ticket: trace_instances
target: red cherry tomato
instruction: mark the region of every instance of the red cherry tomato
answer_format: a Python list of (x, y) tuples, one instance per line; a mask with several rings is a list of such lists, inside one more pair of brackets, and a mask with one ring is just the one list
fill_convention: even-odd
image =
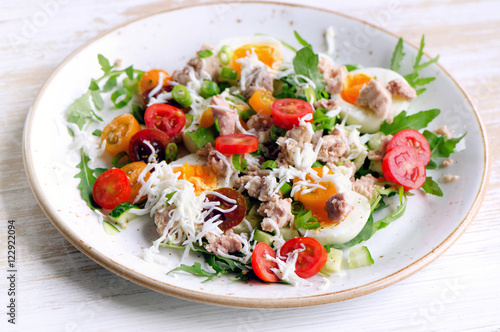
[(166, 133), (170, 137), (175, 137), (181, 132), (185, 125), (186, 121), (186, 117), (184, 113), (179, 109), (171, 105), (165, 104), (153, 104), (147, 108), (144, 118), (147, 127), (151, 129), (157, 129), (162, 131)]
[(251, 262), (253, 271), (260, 279), (266, 282), (276, 282), (280, 280), (276, 274), (270, 268), (278, 268), (277, 263), (269, 259), (265, 256), (268, 255), (274, 258), (276, 257), (276, 254), (271, 247), (267, 244), (263, 242), (259, 242), (255, 247), (252, 254), (252, 258)]
[(220, 223), (218, 227), (223, 231), (227, 230), (236, 226), (241, 223), (245, 216), (247, 208), (245, 200), (242, 194), (234, 189), (230, 188), (221, 188), (213, 190), (227, 197), (236, 201), (236, 204), (230, 203), (223, 199), (218, 196), (211, 194), (206, 194), (206, 199), (213, 202), (216, 201), (220, 203), (217, 207), (223, 210), (230, 210), (236, 205), (237, 207), (230, 212), (223, 213), (215, 209), (205, 217), (205, 220), (208, 220), (212, 218), (216, 215), (220, 215), (219, 220), (223, 220), (221, 224)]
[(403, 145), (408, 145), (416, 150), (418, 159), (426, 166), (430, 161), (431, 157), (431, 153), (429, 144), (427, 140), (421, 133), (416, 130), (412, 129), (407, 129), (399, 132), (395, 134), (388, 144), (386, 148), (386, 153), (398, 146)]
[(309, 237), (297, 237), (299, 238), (294, 238), (288, 241), (281, 247), (279, 256), (285, 260), (286, 260), (288, 254), (297, 249), (305, 248), (305, 250), (298, 253), (295, 272), (300, 278), (308, 278), (317, 274), (327, 261), (327, 252), (324, 246), (314, 239)]
[(132, 162), (142, 161), (146, 163), (150, 162), (149, 158), (153, 152), (151, 146), (154, 148), (154, 153), (157, 163), (165, 159), (165, 150), (166, 146), (169, 142), (169, 138), (166, 133), (159, 130), (153, 129), (144, 129), (135, 134), (131, 139), (129, 145), (129, 157)]
[(311, 119), (305, 122), (312, 122), (313, 120), (312, 116), (313, 110), (312, 106), (308, 103), (302, 100), (289, 98), (276, 100), (272, 105), (272, 116), (273, 122), (276, 126), (287, 129), (291, 129), (299, 125), (301, 118), (308, 114), (311, 114)]
[(416, 189), (420, 188), (424, 183), (426, 179), (426, 173), (425, 166), (419, 158), (418, 154), (414, 148), (407, 145), (400, 145), (385, 154), (382, 164), (383, 175), (386, 181), (396, 183), (403, 186), (405, 190)]
[(232, 134), (230, 135), (225, 135), (217, 137), (215, 144), (215, 149), (224, 154), (229, 154), (227, 155), (250, 153), (258, 150), (258, 139), (256, 136), (245, 134)]
[(119, 204), (127, 201), (130, 196), (131, 190), (131, 185), (126, 173), (122, 170), (117, 168), (113, 168), (101, 174), (96, 180), (93, 187), (92, 193), (94, 201), (100, 206), (106, 209), (113, 209)]

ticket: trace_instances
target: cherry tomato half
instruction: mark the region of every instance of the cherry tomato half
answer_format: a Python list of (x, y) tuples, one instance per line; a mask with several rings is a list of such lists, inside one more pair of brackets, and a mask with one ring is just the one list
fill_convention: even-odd
[(160, 74), (161, 72), (163, 75), (163, 86), (167, 86), (168, 84), (167, 82), (171, 80), (171, 78), (169, 74), (165, 71), (160, 69), (152, 69), (147, 72), (143, 75), (139, 84), (140, 93), (143, 94), (150, 91), (155, 88), (156, 88), (159, 82)]
[(276, 126), (287, 129), (291, 129), (299, 125), (300, 119), (307, 115), (307, 114), (311, 114), (311, 119), (305, 122), (312, 122), (313, 120), (312, 116), (313, 110), (312, 106), (308, 103), (302, 100), (289, 98), (276, 100), (272, 105), (272, 116), (273, 122)]
[(119, 116), (114, 119), (106, 125), (101, 134), (101, 142), (106, 140), (105, 150), (115, 155), (123, 151), (127, 151), (129, 146), (130, 139), (134, 135), (141, 130), (140, 125), (132, 114), (127, 113)]
[[(139, 191), (142, 187), (142, 185), (139, 181), (139, 176), (146, 166), (146, 163), (141, 161), (139, 162), (133, 162), (124, 166), (121, 168), (126, 174), (130, 182), (131, 186), (131, 192), (127, 202), (134, 203), (134, 202), (138, 195)], [(144, 177), (144, 181), (147, 181), (151, 173), (147, 172)], [(145, 198), (145, 196), (138, 199), (141, 200)]]
[(92, 193), (94, 201), (100, 206), (106, 209), (113, 209), (119, 204), (125, 202), (129, 198), (131, 191), (131, 187), (130, 182), (126, 174), (123, 170), (117, 168), (113, 168), (101, 174), (96, 180), (93, 187)]
[(403, 145), (407, 145), (415, 149), (418, 158), (423, 164), (425, 167), (430, 161), (431, 157), (431, 153), (429, 144), (427, 140), (421, 133), (416, 130), (412, 129), (408, 129), (397, 132), (394, 136), (389, 142), (386, 148), (386, 153), (398, 146)]
[(288, 241), (281, 247), (279, 256), (286, 259), (288, 254), (295, 250), (304, 248), (306, 249), (298, 253), (295, 272), (300, 278), (308, 278), (317, 274), (326, 263), (328, 255), (325, 247), (316, 240), (309, 237), (297, 237), (299, 238), (294, 238)]
[[(234, 189), (230, 188), (219, 188), (214, 191), (228, 198), (235, 200), (237, 204), (230, 203), (222, 198), (213, 194), (207, 194), (206, 199), (212, 202), (218, 202), (221, 204), (216, 207), (223, 210), (229, 210), (235, 208), (232, 211), (224, 213), (215, 209), (206, 216), (205, 220), (208, 220), (212, 218), (217, 215), (221, 215), (218, 220), (223, 220), (221, 224), (219, 224), (219, 228), (224, 231), (234, 227), (238, 225), (244, 218), (246, 214), (247, 209), (245, 200), (243, 196), (239, 192)], [(233, 207), (236, 205), (236, 208)]]
[(266, 282), (275, 282), (280, 281), (278, 277), (270, 268), (278, 268), (277, 263), (269, 259), (265, 256), (268, 255), (274, 258), (276, 257), (276, 254), (271, 247), (267, 244), (263, 242), (258, 242), (253, 251), (251, 260), (253, 272), (262, 280)]
[(217, 137), (215, 144), (215, 149), (224, 154), (231, 155), (235, 154), (239, 154), (250, 153), (258, 150), (258, 138), (255, 136), (247, 134), (233, 134), (229, 135), (225, 135)]
[[(129, 157), (132, 162), (141, 161), (146, 163), (150, 162), (150, 157), (153, 152), (157, 162), (159, 162), (165, 159), (165, 149), (170, 140), (166, 133), (159, 130), (153, 129), (145, 129), (140, 131), (133, 136), (130, 141), (129, 148)], [(153, 147), (154, 151), (150, 148)]]
[(162, 131), (166, 133), (168, 137), (175, 137), (181, 132), (184, 127), (186, 123), (186, 117), (184, 113), (179, 109), (171, 105), (165, 104), (153, 104), (147, 108), (145, 114), (144, 118), (147, 127), (151, 129), (157, 129)]
[(382, 163), (382, 167), (384, 179), (389, 182), (393, 182), (403, 186), (405, 190), (416, 189), (420, 188), (424, 183), (426, 179), (426, 172), (425, 167), (419, 158), (419, 156), (414, 148), (407, 145), (400, 145), (386, 153)]

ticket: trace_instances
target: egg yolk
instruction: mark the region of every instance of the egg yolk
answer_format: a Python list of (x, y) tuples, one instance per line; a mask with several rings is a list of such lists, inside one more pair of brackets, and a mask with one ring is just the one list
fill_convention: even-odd
[(194, 186), (195, 194), (200, 195), (203, 191), (216, 189), (218, 185), (218, 181), (217, 177), (213, 171), (207, 167), (202, 165), (190, 165), (186, 163), (183, 166), (174, 168), (173, 171), (176, 172), (180, 172), (181, 174), (178, 179), (190, 181)]
[(268, 44), (246, 44), (236, 49), (233, 54), (232, 61), (230, 67), (238, 72), (238, 74), (241, 74), (241, 64), (235, 60), (247, 57), (251, 53), (253, 49), (259, 60), (271, 68), (281, 64), (283, 60), (283, 56), (281, 51), (276, 45)]
[[(321, 226), (325, 226), (334, 224), (328, 217), (328, 215), (325, 209), (326, 200), (328, 200), (332, 195), (336, 194), (336, 190), (332, 182), (316, 182), (307, 174), (306, 179), (310, 181), (320, 185), (326, 189), (317, 188), (312, 191), (302, 195), (302, 191), (298, 191), (294, 196), (294, 199), (301, 202), (305, 208), (310, 210), (314, 218), (318, 220)], [(312, 169), (317, 172), (318, 176), (322, 178), (323, 172), (323, 167), (313, 167)], [(301, 180), (299, 178), (295, 178), (294, 183)]]
[(369, 83), (372, 77), (362, 73), (357, 73), (353, 74), (349, 74), (346, 78), (343, 83), (341, 94), (342, 99), (350, 104), (357, 105), (356, 102), (360, 91), (363, 86)]

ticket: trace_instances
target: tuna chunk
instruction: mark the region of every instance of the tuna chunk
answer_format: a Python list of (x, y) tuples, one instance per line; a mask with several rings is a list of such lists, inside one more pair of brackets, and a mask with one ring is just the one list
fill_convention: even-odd
[(391, 94), (384, 86), (382, 82), (376, 79), (372, 79), (368, 84), (362, 87), (359, 93), (358, 97), (356, 101), (359, 106), (366, 107), (370, 108), (378, 117), (385, 119), (388, 123), (392, 123), (393, 117), (392, 108), (392, 99)]
[(242, 94), (245, 98), (249, 98), (253, 95), (255, 91), (260, 89), (268, 91), (272, 93), (273, 91), (273, 78), (271, 72), (267, 66), (260, 66), (253, 69), (248, 75), (245, 80), (245, 84), (242, 88)]
[(333, 222), (341, 223), (344, 219), (354, 208), (347, 200), (347, 194), (343, 192), (344, 193), (337, 193), (331, 196), (326, 202), (325, 209), (328, 214), (328, 218)]
[(442, 161), (442, 167), (446, 168), (451, 166), (452, 164), (453, 166), (454, 160), (450, 158), (448, 158)]
[[(216, 80), (220, 72), (222, 67), (217, 55), (215, 55), (202, 59), (197, 55), (188, 61), (185, 67), (180, 71), (174, 71), (172, 78), (175, 81), (186, 86), (191, 80), (189, 73), (193, 71), (196, 78), (201, 79)], [(209, 45), (205, 43), (199, 51), (210, 50), (214, 49)]]
[(459, 177), (460, 176), (456, 175), (447, 174), (442, 177), (441, 182), (446, 183), (450, 183), (455, 181), (459, 179)]
[(212, 144), (210, 142), (203, 147), (197, 150), (196, 153), (198, 157), (203, 158), (208, 158), (208, 156), (213, 149), (214, 151), (214, 148)]
[(212, 233), (209, 233), (205, 236), (209, 243), (205, 245), (205, 249), (210, 252), (216, 253), (220, 252), (225, 254), (229, 253), (238, 252), (242, 249), (242, 244), (238, 236), (234, 233), (232, 229), (227, 229), (222, 235), (218, 236)]
[(247, 190), (249, 196), (256, 198), (263, 202), (272, 200), (274, 196), (279, 197), (281, 196), (281, 192), (279, 191), (272, 196), (270, 191), (271, 187), (271, 177), (255, 175), (245, 175), (234, 181), (234, 186), (241, 189), (242, 187)]
[(376, 191), (375, 187), (377, 183), (382, 181), (381, 179), (375, 178), (373, 175), (369, 174), (364, 176), (363, 176), (353, 182), (352, 186), (352, 190), (364, 196), (369, 200), (371, 200)]
[(328, 99), (322, 98), (314, 103), (314, 108), (323, 108), (329, 111), (337, 109), (339, 106), (340, 108), (340, 99)]
[(236, 133), (236, 121), (238, 121), (238, 115), (236, 111), (232, 109), (228, 101), (219, 95), (212, 97), (212, 104), (219, 107), (212, 107), (212, 112), (215, 120), (217, 120), (220, 128), (220, 135), (228, 135)]
[(341, 92), (343, 82), (347, 76), (348, 72), (345, 66), (335, 65), (332, 59), (325, 57), (321, 57), (319, 60), (318, 68), (323, 77), (322, 81), (326, 83), (325, 89), (328, 93), (333, 94), (337, 94)]
[(378, 149), (374, 150), (370, 150), (368, 153), (368, 157), (370, 160), (379, 161), (383, 160), (384, 157), (386, 153), (386, 149), (389, 142), (392, 138), (394, 136), (390, 135), (385, 136), (385, 135), (381, 137), (381, 143)]
[(160, 236), (162, 235), (165, 230), (165, 228), (171, 219), (169, 213), (171, 210), (175, 209), (176, 205), (171, 205), (167, 207), (166, 207), (164, 211), (162, 212), (155, 211), (154, 221), (157, 227), (157, 231)]
[(293, 219), (293, 215), (291, 212), (291, 208), (292, 198), (287, 198), (285, 199), (275, 196), (269, 201), (261, 204), (257, 212), (263, 216), (264, 218), (261, 224), (262, 229), (269, 232), (274, 231), (276, 226), (279, 228), (286, 226)]
[(270, 116), (263, 116), (256, 114), (251, 117), (247, 122), (248, 129), (253, 129), (257, 132), (266, 131), (270, 130), (273, 124), (273, 122)]
[(417, 93), (416, 92), (406, 81), (406, 80), (399, 78), (396, 79), (391, 81), (390, 81), (387, 86), (388, 91), (390, 92), (392, 96), (395, 96), (404, 98), (411, 101), (417, 97)]
[(207, 157), (207, 166), (219, 177), (224, 177), (228, 174), (229, 168), (228, 163), (224, 156), (222, 155), (214, 149), (210, 151)]
[(323, 136), (323, 142), (319, 151), (317, 160), (327, 163), (336, 163), (348, 152), (349, 148), (347, 141), (347, 136), (344, 128), (340, 125), (336, 125), (334, 130), (332, 134)]

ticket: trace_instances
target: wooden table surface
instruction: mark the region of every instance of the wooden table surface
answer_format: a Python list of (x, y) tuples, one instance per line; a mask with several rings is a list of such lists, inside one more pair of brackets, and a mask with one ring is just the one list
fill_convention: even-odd
[[(388, 288), (363, 297), (319, 307), (281, 310), (252, 310), (225, 308), (189, 302), (150, 291), (123, 279), (106, 270), (74, 248), (53, 226), (40, 209), (30, 189), (24, 172), (21, 149), (23, 125), (29, 109), (40, 87), (61, 61), (81, 45), (113, 27), (155, 12), (199, 2), (194, 0), (180, 1), (142, 0), (73, 0), (2, 0), (0, 15), (0, 99), (3, 105), (0, 110), (2, 127), (0, 131), (0, 245), (2, 273), (0, 277), (0, 331), (140, 331), (144, 330), (193, 331), (229, 330), (236, 331), (300, 331), (304, 330), (395, 331), (500, 331), (500, 178), (497, 172), (500, 161), (500, 149), (495, 143), (500, 137), (500, 110), (498, 99), (500, 95), (500, 2), (463, 0), (375, 1), (366, 0), (356, 1), (288, 1), (335, 10), (379, 25), (417, 44), (422, 33), (426, 34), (427, 52), (431, 55), (440, 54), (440, 63), (449, 70), (470, 95), (487, 127), (491, 151), (491, 175), (485, 199), (475, 219), (462, 237), (441, 257), (418, 273)], [(16, 326), (7, 323), (8, 288), (7, 245), (7, 220), (15, 220), (17, 244)], [(396, 14), (387, 15), (388, 8), (398, 8)]]

